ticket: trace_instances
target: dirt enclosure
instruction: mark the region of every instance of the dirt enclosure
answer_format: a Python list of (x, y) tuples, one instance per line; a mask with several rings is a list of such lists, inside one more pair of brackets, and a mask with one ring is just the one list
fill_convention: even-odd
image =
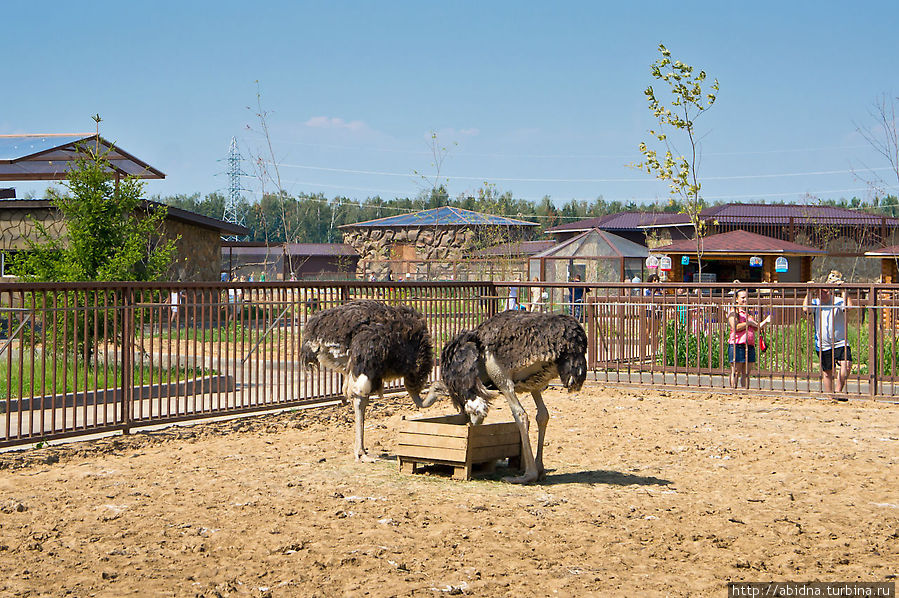
[[(521, 487), (501, 483), (504, 467), (469, 482), (453, 481), (445, 471), (400, 475), (392, 452), (401, 415), (416, 415), (408, 397), (391, 397), (370, 407), (366, 435), (370, 453), (385, 457), (376, 464), (356, 464), (352, 458), (352, 408), (325, 407), (0, 454), (0, 596), (376, 596), (726, 596), (727, 581), (894, 581), (899, 569), (899, 406), (859, 401), (839, 403), (814, 399), (739, 397), (698, 393), (628, 390), (589, 385), (579, 394), (545, 393), (551, 413), (545, 459), (549, 474), (542, 483)], [(509, 420), (508, 411), (497, 402), (487, 422)], [(449, 403), (438, 403), (423, 414), (450, 413)]]

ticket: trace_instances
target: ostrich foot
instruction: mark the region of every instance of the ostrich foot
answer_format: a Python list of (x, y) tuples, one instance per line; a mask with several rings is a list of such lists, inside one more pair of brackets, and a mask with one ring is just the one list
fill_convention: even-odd
[(502, 478), (503, 482), (515, 484), (527, 484), (537, 480), (539, 476), (538, 476), (537, 472), (526, 472), (522, 475), (517, 477), (506, 477)]
[(370, 456), (365, 452), (356, 455), (356, 461), (366, 463), (374, 463), (379, 461), (379, 459), (375, 457)]

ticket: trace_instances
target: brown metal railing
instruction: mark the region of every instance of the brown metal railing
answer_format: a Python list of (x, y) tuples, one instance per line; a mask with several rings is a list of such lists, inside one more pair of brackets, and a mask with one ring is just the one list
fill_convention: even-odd
[[(574, 312), (570, 289), (581, 285), (587, 290), (582, 307), (583, 321), (589, 337), (588, 358), (597, 380), (616, 383), (679, 386), (714, 389), (732, 389), (728, 353), (730, 326), (727, 317), (733, 306), (735, 290), (745, 287), (749, 292), (748, 312), (759, 321), (770, 314), (771, 320), (762, 333), (769, 348), (763, 353), (759, 352), (751, 372), (748, 390), (808, 394), (822, 393), (821, 364), (815, 349), (815, 318), (803, 312), (804, 295), (828, 288), (847, 293), (854, 305), (847, 310), (847, 339), (852, 352), (852, 367), (841, 395), (893, 398), (899, 396), (899, 286), (846, 284), (835, 287), (817, 284), (772, 284), (766, 285), (720, 284), (540, 283), (552, 300), (550, 309)], [(521, 286), (522, 303), (529, 306), (531, 289)], [(522, 283), (496, 283), (501, 294)]]
[[(589, 338), (588, 356), (593, 378), (614, 383), (730, 390), (730, 366), (727, 359), (728, 313), (736, 286), (723, 284), (585, 284), (584, 303), (572, 306), (569, 283), (422, 282), (197, 283), (138, 283), (3, 284), (0, 288), (0, 446), (17, 445), (64, 437), (127, 430), (152, 425), (340, 400), (341, 378), (329, 372), (305, 372), (297, 361), (303, 326), (311, 313), (360, 297), (412, 305), (426, 316), (437, 353), (452, 336), (506, 307), (510, 287), (518, 287), (518, 303), (545, 311), (579, 311)], [(770, 314), (773, 320), (764, 333), (769, 346), (751, 372), (749, 390), (807, 394), (820, 393), (822, 372), (814, 348), (814, 325), (801, 309), (806, 291), (821, 286), (781, 284), (750, 288), (749, 312), (760, 318)], [(899, 396), (899, 285), (843, 285), (855, 303), (849, 315), (849, 338), (854, 362), (844, 394), (890, 399)], [(529, 296), (539, 288), (539, 302)]]
[(424, 313), (438, 350), (451, 336), (466, 327), (470, 328), (496, 311), (497, 295), (492, 283), (391, 283), (323, 282), (277, 283), (139, 283), (3, 284), (0, 288), (0, 447), (67, 437), (130, 429), (173, 422), (328, 402), (341, 399), (342, 380), (331, 372), (305, 372), (297, 361), (303, 326), (311, 313), (357, 298), (370, 298), (398, 304), (406, 302)]

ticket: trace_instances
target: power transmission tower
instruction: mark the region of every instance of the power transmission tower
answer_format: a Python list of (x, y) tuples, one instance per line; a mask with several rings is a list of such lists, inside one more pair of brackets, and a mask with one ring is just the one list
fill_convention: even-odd
[[(240, 198), (240, 194), (242, 190), (240, 177), (246, 175), (241, 168), (241, 157), (235, 137), (231, 137), (228, 160), (229, 191), (226, 198), (224, 207), (223, 220), (230, 223), (244, 226), (245, 224), (243, 217), (239, 210)], [(225, 240), (234, 241), (242, 240), (242, 237), (234, 236), (223, 237)]]

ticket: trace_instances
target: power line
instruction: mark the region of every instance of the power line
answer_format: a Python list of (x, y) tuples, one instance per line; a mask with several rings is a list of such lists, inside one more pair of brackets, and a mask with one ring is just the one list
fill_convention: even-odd
[[(591, 159), (618, 159), (629, 160), (641, 156), (636, 148), (633, 154), (514, 154), (498, 152), (469, 152), (461, 149), (454, 154), (459, 156), (508, 158), (543, 158), (574, 159), (578, 158)], [(429, 156), (430, 152), (423, 150), (407, 150), (390, 148), (349, 145), (328, 144), (305, 142), (275, 137), (272, 141), (294, 145), (318, 148), (335, 149), (345, 149), (357, 151), (370, 151), (378, 153), (388, 153)], [(862, 149), (870, 147), (866, 145), (855, 145), (853, 146), (827, 146), (811, 148), (793, 148), (720, 152), (703, 152), (703, 156), (726, 156), (780, 154), (785, 153), (806, 153), (824, 151)]]
[[(513, 182), (588, 183), (615, 183), (636, 182), (641, 183), (656, 182), (659, 180), (652, 177), (628, 178), (578, 178), (574, 179), (560, 178), (520, 178), (440, 174), (442, 178), (458, 180)], [(780, 178), (806, 176), (820, 176), (842, 174), (853, 174), (855, 170), (833, 170), (831, 171), (818, 171), (753, 175), (713, 176), (703, 176), (702, 181), (717, 180), (748, 180), (768, 178)], [(412, 177), (414, 173), (402, 173), (314, 166), (308, 165), (278, 163), (281, 167), (347, 174), (399, 177)], [(892, 167), (881, 167), (866, 170), (873, 171), (892, 170)]]

